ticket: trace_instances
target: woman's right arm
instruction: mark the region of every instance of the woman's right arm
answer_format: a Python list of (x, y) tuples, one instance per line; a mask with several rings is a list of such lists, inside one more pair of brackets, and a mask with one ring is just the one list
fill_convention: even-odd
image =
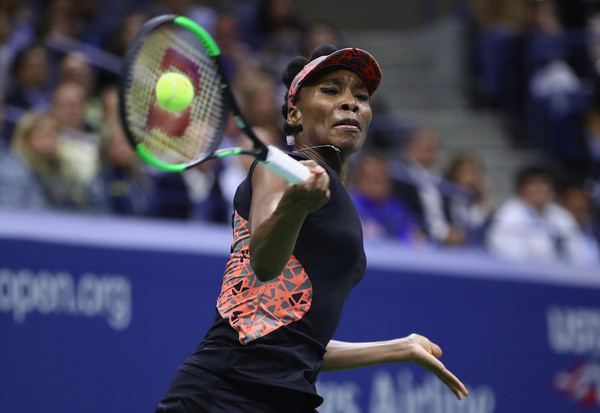
[(312, 174), (304, 183), (292, 185), (274, 173), (259, 164), (255, 168), (252, 179), (252, 196), (249, 221), (251, 238), (249, 245), (251, 265), (257, 277), (262, 281), (268, 281), (278, 276), (286, 265), (293, 251), (299, 233), (306, 216), (322, 207), (329, 199), (329, 176), (323, 167), (319, 166), (313, 161), (302, 161), (311, 170)]

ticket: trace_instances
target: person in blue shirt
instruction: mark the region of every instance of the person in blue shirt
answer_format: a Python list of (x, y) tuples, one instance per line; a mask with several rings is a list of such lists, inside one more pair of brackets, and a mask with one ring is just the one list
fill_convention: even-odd
[(364, 238), (369, 239), (387, 239), (394, 240), (409, 244), (416, 244), (425, 242), (425, 236), (407, 205), (393, 195), (392, 190), (392, 182), (388, 172), (388, 166), (385, 158), (372, 154), (362, 155), (356, 167), (355, 177), (353, 181), (353, 188), (350, 193), (363, 226)]

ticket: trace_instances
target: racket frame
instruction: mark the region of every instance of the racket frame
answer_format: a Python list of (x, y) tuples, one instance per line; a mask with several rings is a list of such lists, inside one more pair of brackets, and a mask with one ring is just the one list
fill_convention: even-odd
[[(132, 41), (126, 55), (119, 87), (119, 112), (124, 129), (129, 142), (135, 149), (139, 157), (150, 165), (167, 172), (180, 172), (208, 160), (231, 155), (250, 155), (257, 159), (267, 167), (291, 182), (297, 184), (307, 179), (311, 174), (308, 168), (286, 154), (278, 148), (271, 145), (267, 146), (258, 138), (244, 118), (232, 92), (230, 84), (222, 63), (220, 49), (212, 37), (205, 29), (189, 18), (182, 16), (168, 14), (156, 17), (146, 22)], [(226, 117), (218, 129), (218, 139), (215, 139), (206, 156), (198, 158), (186, 163), (172, 164), (158, 159), (142, 142), (138, 142), (128, 124), (127, 116), (125, 91), (129, 89), (127, 83), (130, 79), (131, 68), (146, 37), (153, 31), (160, 26), (168, 23), (176, 24), (193, 33), (202, 44), (215, 65), (220, 82), (220, 90), (227, 113), (231, 112), (237, 125), (243, 133), (252, 140), (254, 147), (250, 149), (235, 147), (218, 149), (224, 135)]]
[[(169, 14), (155, 17), (144, 24), (132, 41), (126, 55), (119, 87), (119, 112), (124, 129), (129, 142), (134, 148), (140, 158), (152, 166), (167, 172), (180, 172), (207, 160), (232, 155), (250, 155), (263, 162), (267, 159), (268, 149), (266, 145), (260, 141), (243, 117), (231, 90), (229, 82), (220, 59), (220, 48), (205, 29), (187, 17)], [(126, 104), (126, 92), (129, 88), (127, 84), (130, 80), (131, 68), (140, 49), (144, 43), (144, 39), (152, 32), (162, 25), (170, 23), (178, 25), (193, 33), (204, 46), (209, 56), (214, 62), (220, 81), (221, 93), (227, 108), (231, 111), (238, 126), (254, 143), (254, 148), (250, 149), (237, 148), (237, 147), (212, 150), (209, 156), (198, 158), (186, 163), (172, 164), (159, 159), (141, 142), (137, 141), (128, 124)], [(220, 137), (216, 141), (218, 145), (222, 141), (223, 131), (219, 131)]]

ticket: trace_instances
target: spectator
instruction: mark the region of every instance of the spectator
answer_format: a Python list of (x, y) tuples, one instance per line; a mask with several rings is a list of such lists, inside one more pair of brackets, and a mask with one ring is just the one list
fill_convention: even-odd
[[(193, 168), (184, 171), (181, 175), (183, 179), (185, 191), (187, 195), (189, 204), (189, 220), (219, 223), (230, 223), (230, 219), (233, 208), (232, 202), (234, 193), (237, 186), (247, 175), (243, 172), (239, 172), (238, 168), (242, 169), (251, 163), (254, 158), (243, 156), (229, 156), (225, 158), (202, 163)], [(242, 146), (249, 140), (240, 131), (231, 114), (227, 124), (221, 147)], [(240, 178), (237, 173), (244, 173)], [(247, 144), (248, 149), (253, 145)]]
[(554, 0), (558, 16), (563, 26), (568, 29), (584, 30), (586, 27), (589, 20), (600, 11), (600, 3), (596, 0)]
[(32, 11), (19, 0), (3, 0), (0, 4), (0, 90), (6, 90), (8, 85), (8, 80), (10, 68), (13, 60), (16, 54), (30, 45), (34, 41), (35, 30)]
[(569, 51), (568, 60), (577, 73), (579, 77), (586, 79), (591, 79), (596, 71), (595, 65), (594, 48), (593, 42), (597, 42), (593, 29), (594, 20), (598, 18), (598, 14), (600, 11), (600, 3), (596, 0), (555, 0), (556, 13), (560, 22), (566, 33), (567, 46)]
[(585, 126), (586, 142), (590, 160), (590, 168), (589, 177), (600, 182), (600, 77), (596, 77), (591, 102), (586, 113)]
[(78, 176), (83, 184), (91, 184), (97, 179), (99, 170), (99, 150), (100, 140), (98, 135), (92, 132), (91, 127), (86, 122), (86, 103), (87, 95), (85, 89), (81, 84), (72, 81), (68, 81), (61, 84), (56, 88), (52, 101), (51, 112), (57, 119), (60, 127), (59, 136), (59, 150), (65, 163), (65, 167), (69, 169), (71, 175)]
[[(102, 48), (118, 58), (124, 58), (128, 46), (143, 25), (150, 17), (149, 13), (142, 9), (137, 9), (125, 13), (121, 18), (114, 32), (106, 38)], [(99, 89), (102, 89), (111, 85), (118, 84), (120, 72), (106, 68), (99, 68), (97, 78)]]
[(44, 42), (53, 41), (62, 38), (79, 39), (80, 32), (82, 29), (80, 22), (77, 21), (76, 9), (77, 5), (76, 2), (68, 0), (51, 0), (45, 3), (44, 9), (40, 10), (41, 18), (38, 22), (39, 36)]
[(4, 130), (5, 120), (5, 108), (4, 97), (0, 92), (0, 155), (4, 151), (7, 144), (8, 139), (4, 139), (5, 133), (5, 128)]
[(253, 79), (247, 79), (245, 83), (238, 89), (240, 100), (240, 107), (249, 124), (254, 127), (261, 128), (268, 136), (266, 141), (282, 148), (283, 127), (280, 121), (279, 110), (280, 112), (279, 96), (276, 92), (276, 86), (272, 78), (266, 76), (259, 71)]
[[(221, 197), (216, 204), (221, 205), (227, 219), (225, 222), (229, 222), (231, 211), (233, 211), (233, 199), (238, 185), (246, 178), (248, 171), (254, 160), (252, 157), (242, 156), (232, 156), (230, 157), (225, 157), (220, 160), (222, 162), (216, 170), (216, 176), (218, 187), (218, 193)], [(234, 120), (233, 116), (230, 116), (227, 126), (225, 136), (222, 147), (239, 147), (250, 149), (253, 145), (250, 139), (245, 136), (238, 127)], [(275, 135), (260, 127), (253, 127), (253, 131), (260, 140), (266, 144), (282, 147), (282, 141), (280, 135)], [(215, 204), (214, 200), (211, 204)]]
[(332, 23), (324, 21), (314, 21), (309, 24), (305, 31), (301, 45), (301, 56), (309, 57), (313, 49), (322, 44), (331, 44), (337, 47), (344, 47), (341, 35), (339, 31)]
[(554, 202), (554, 184), (550, 173), (545, 167), (531, 166), (521, 169), (516, 177), (516, 191), (515, 196), (504, 202), (495, 214), (487, 234), (487, 246), (492, 253), (505, 258), (516, 260), (527, 260), (547, 262), (579, 262), (578, 243), (578, 228), (575, 220), (569, 211)]
[(275, 44), (290, 45), (297, 48), (300, 33), (304, 30), (304, 24), (299, 17), (296, 0), (261, 0), (257, 7), (256, 19), (253, 25), (253, 29), (255, 37), (252, 41), (252, 45), (260, 49), (262, 47), (266, 45), (274, 46)]
[(72, 52), (65, 55), (60, 61), (59, 72), (60, 81), (63, 82), (71, 81), (80, 84), (88, 95), (94, 94), (96, 91), (96, 74), (86, 55), (80, 52)]
[(407, 204), (420, 224), (423, 231), (432, 241), (439, 245), (454, 246), (464, 244), (466, 240), (464, 232), (452, 220), (450, 212), (448, 194), (443, 193), (444, 181), (439, 169), (439, 135), (430, 128), (418, 128), (412, 133), (403, 147), (400, 158), (392, 164), (392, 178), (394, 182), (394, 195)]
[(150, 19), (150, 15), (146, 10), (140, 9), (136, 9), (128, 12), (122, 16), (117, 28), (113, 35), (107, 38), (104, 49), (113, 54), (120, 57), (124, 57), (128, 46), (146, 21)]
[(215, 29), (215, 25), (217, 18), (217, 13), (213, 8), (199, 4), (204, 2), (200, 1), (184, 0), (160, 0), (157, 12), (159, 14), (173, 14), (187, 17), (199, 24), (210, 33), (214, 35)]
[[(95, 211), (101, 208), (99, 191), (97, 187), (82, 183), (74, 173), (66, 168), (59, 151), (59, 124), (53, 116), (30, 111), (20, 119), (12, 139), (12, 150), (19, 159), (33, 174), (40, 187), (48, 206), (55, 209), (85, 211)], [(31, 191), (37, 191), (35, 184)]]
[[(42, 184), (38, 180), (29, 162), (30, 159), (36, 159), (37, 168), (41, 171), (45, 164), (53, 164), (52, 155), (53, 146), (51, 134), (44, 136), (40, 133), (29, 132), (29, 138), (21, 138), (24, 142), (15, 146), (20, 146), (19, 150), (7, 150), (0, 153), (0, 207), (17, 210), (46, 209), (47, 203)], [(46, 128), (42, 125), (38, 128), (42, 131)], [(25, 116), (21, 122), (28, 123)], [(47, 123), (52, 124), (50, 118)], [(40, 118), (39, 122), (44, 122)]]
[(586, 126), (587, 140), (590, 157), (590, 173), (588, 176), (588, 185), (592, 203), (592, 208), (600, 217), (600, 99), (600, 95), (597, 84), (594, 96), (593, 103), (589, 110), (587, 115)]
[(229, 79), (235, 78), (239, 67), (247, 63), (251, 56), (250, 46), (241, 39), (238, 18), (235, 13), (227, 12), (220, 12), (216, 20), (214, 38), (221, 51), (221, 60), (225, 68), (226, 73)]
[(527, 2), (522, 0), (469, 0), (470, 8), (470, 28), (473, 33), (468, 39), (468, 49), (471, 54), (471, 67), (473, 79), (471, 92), (474, 103), (501, 108), (509, 113), (519, 108), (514, 106), (519, 104), (518, 89), (520, 85), (522, 73), (519, 61), (519, 44), (527, 18)]
[(109, 212), (116, 215), (137, 216), (152, 216), (157, 214), (156, 209), (157, 207), (153, 181), (141, 164), (136, 154), (127, 141), (125, 134), (119, 123), (111, 122), (108, 126), (102, 140), (101, 152), (102, 156), (102, 164), (101, 179), (106, 197)]
[(61, 41), (63, 37), (69, 40), (76, 40), (96, 47), (100, 47), (112, 29), (109, 19), (104, 19), (110, 12), (101, 9), (104, 7), (104, 3), (97, 0), (76, 1), (78, 0), (48, 0), (44, 6), (40, 27), (40, 32), (45, 41)]
[(388, 167), (384, 158), (372, 154), (362, 156), (357, 165), (353, 182), (353, 188), (350, 192), (363, 226), (363, 231), (366, 239), (391, 239), (410, 244), (416, 244), (424, 242), (425, 238), (409, 208), (392, 194), (392, 184), (388, 171)]
[(588, 104), (588, 95), (585, 84), (575, 68), (571, 58), (572, 48), (569, 42), (569, 34), (560, 24), (553, 1), (541, 0), (531, 4), (531, 26), (527, 33), (525, 45), (525, 63), (528, 82), (526, 112), (527, 137), (534, 149), (541, 151), (570, 169), (577, 169), (580, 174), (587, 174), (588, 158), (585, 139), (584, 119)]
[[(229, 214), (233, 210), (233, 198), (238, 185), (244, 180), (253, 161), (253, 157), (241, 156), (232, 156), (222, 158), (223, 165), (223, 169), (218, 177), (224, 200), (227, 202), (227, 210)], [(228, 122), (223, 143), (223, 147), (241, 147), (249, 150), (253, 145), (250, 139), (245, 136), (238, 127), (232, 115), (230, 116)], [(253, 128), (254, 132), (261, 140), (267, 139), (271, 136), (259, 128)], [(274, 143), (264, 140), (265, 143)]]
[(468, 244), (482, 247), (484, 243), (483, 234), (492, 212), (492, 203), (487, 190), (481, 164), (475, 155), (466, 152), (455, 155), (451, 160), (446, 172), (446, 180), (455, 186), (452, 189), (451, 212), (454, 221), (460, 223), (466, 234)]
[[(107, 88), (103, 95), (106, 112), (105, 120), (106, 124), (100, 149), (102, 164), (98, 175), (100, 179), (93, 179), (92, 184), (100, 181), (105, 191), (104, 204), (109, 212), (119, 215), (140, 216), (179, 220), (200, 219), (194, 205), (198, 195), (198, 190), (204, 183), (196, 173), (195, 169), (188, 170), (183, 173), (175, 173), (163, 172), (149, 167), (141, 162), (127, 141), (126, 137), (114, 110), (117, 97), (115, 88)], [(209, 164), (200, 167), (212, 168)]]
[(588, 265), (596, 265), (600, 264), (600, 225), (594, 218), (592, 214), (592, 204), (591, 199), (583, 185), (574, 183), (565, 186), (560, 190), (559, 197), (559, 201), (560, 205), (570, 212), (578, 225), (578, 247), (576, 248), (577, 258), (577, 262)]
[[(123, 215), (137, 215), (179, 220), (200, 219), (193, 203), (198, 202), (199, 190), (204, 184), (193, 169), (181, 174), (166, 173), (153, 169), (147, 169), (140, 165), (137, 158), (126, 143), (120, 124), (120, 119), (118, 113), (118, 90), (116, 86), (106, 86), (100, 93), (102, 105), (102, 123), (108, 126), (104, 133), (109, 138), (109, 142), (102, 142), (104, 163), (102, 177), (107, 188), (112, 188), (108, 194), (109, 200), (114, 212)], [(111, 156), (112, 161), (106, 157)]]
[(88, 94), (84, 86), (79, 82), (72, 80), (68, 80), (58, 85), (54, 92), (52, 102), (51, 111), (60, 123), (61, 127), (70, 129), (82, 133), (88, 133), (92, 132), (92, 128), (86, 121), (86, 103)]
[(39, 44), (35, 44), (20, 51), (16, 56), (13, 62), (10, 79), (5, 98), (7, 104), (25, 111), (32, 109), (42, 111), (48, 109), (50, 103), (49, 62), (47, 52), (43, 46)]
[(260, 54), (261, 60), (274, 78), (278, 78), (288, 60), (300, 53), (301, 40), (305, 29), (305, 24), (299, 17), (296, 0), (262, 0), (258, 6), (258, 15), (255, 32), (257, 41), (254, 45)]
[(194, 168), (187, 170), (182, 174), (189, 199), (191, 212), (189, 219), (208, 222), (223, 223), (229, 223), (231, 214), (230, 201), (224, 198), (224, 192), (221, 186), (219, 177), (224, 167), (219, 159), (211, 162), (205, 162), (200, 164)]
[[(164, 219), (183, 220), (188, 220), (194, 217), (194, 201), (191, 196), (190, 191), (183, 174), (155, 171), (150, 171), (155, 185), (157, 204), (156, 213), (156, 217)], [(185, 172), (194, 171), (192, 169)]]
[(102, 109), (100, 99), (97, 90), (97, 75), (87, 56), (80, 52), (72, 52), (65, 55), (59, 63), (59, 77), (60, 83), (73, 82), (82, 86), (86, 95), (84, 120), (85, 128), (97, 132), (100, 130), (102, 122)]

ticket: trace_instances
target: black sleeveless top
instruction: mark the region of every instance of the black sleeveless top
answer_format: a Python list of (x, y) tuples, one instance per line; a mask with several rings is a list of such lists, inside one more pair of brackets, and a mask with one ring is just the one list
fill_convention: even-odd
[(246, 179), (238, 187), (234, 200), (233, 231), (234, 235), (229, 262), (226, 267), (220, 296), (217, 301), (217, 313), (213, 324), (194, 354), (186, 362), (182, 368), (200, 368), (237, 382), (257, 384), (303, 393), (314, 402), (315, 407), (322, 402), (315, 389), (315, 384), (327, 345), (333, 336), (340, 319), (344, 302), (352, 289), (363, 277), (366, 265), (361, 224), (353, 204), (338, 176), (332, 169), (323, 164), (330, 176), (331, 200), (317, 211), (308, 215), (303, 224), (291, 258), (281, 275), (267, 282), (261, 282), (254, 274), (250, 264), (248, 248), (250, 238), (248, 221), (252, 192), (253, 165)]

